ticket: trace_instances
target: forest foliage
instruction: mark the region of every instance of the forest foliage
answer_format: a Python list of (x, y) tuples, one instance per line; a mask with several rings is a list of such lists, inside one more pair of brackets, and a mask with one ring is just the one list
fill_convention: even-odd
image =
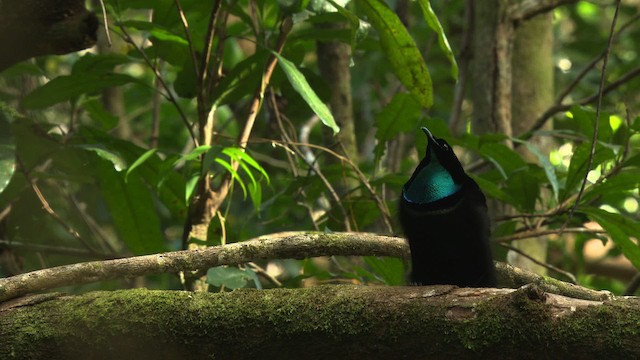
[[(494, 235), (496, 260), (504, 261), (507, 245), (524, 237), (551, 236), (548, 263), (560, 271), (551, 274), (583, 285), (623, 292), (630, 275), (593, 274), (588, 263), (622, 258), (631, 274), (640, 268), (638, 189), (640, 182), (640, 83), (637, 79), (640, 30), (637, 4), (622, 4), (606, 75), (607, 84), (623, 83), (605, 92), (598, 122), (595, 101), (602, 69), (601, 62), (591, 62), (604, 54), (615, 8), (583, 1), (554, 9), (555, 89), (565, 108), (552, 114), (553, 130), (534, 129), (523, 134), (474, 134), (470, 119), (474, 106), (466, 100), (462, 105), (463, 123), (455, 127), (449, 121), (459, 69), (456, 61), (466, 27), (463, 2), (410, 1), (406, 14), (391, 8), (399, 3), (376, 0), (339, 1), (253, 0), (222, 1), (108, 0), (106, 6), (113, 45), (60, 57), (45, 57), (13, 66), (0, 76), (0, 250), (13, 254), (2, 261), (0, 276), (68, 263), (178, 250), (184, 247), (182, 236), (200, 180), (205, 176), (216, 186), (226, 175), (233, 179), (232, 191), (209, 224), (208, 237), (188, 241), (209, 246), (236, 242), (283, 230), (356, 231), (401, 234), (395, 216), (398, 193), (424, 151), (426, 141), (417, 130), (423, 125), (455, 146), (467, 168), (488, 197), (513, 206), (516, 214), (495, 219)], [(400, 259), (366, 257), (361, 260), (332, 257), (325, 260), (277, 260), (244, 266), (212, 268), (206, 280), (217, 289), (248, 287), (301, 286), (304, 280), (404, 284), (404, 265)], [(338, 40), (350, 46), (357, 158), (345, 157), (329, 139), (341, 130), (328, 107), (329, 87), (317, 70), (316, 42)], [(249, 106), (256, 97), (261, 106), (245, 148), (240, 139), (250, 113)], [(171, 274), (146, 279), (149, 287), (180, 288), (179, 279)], [(553, 140), (550, 154), (529, 141), (539, 136)], [(586, 250), (595, 240), (605, 245), (594, 261)], [(202, 124), (209, 120), (212, 142), (201, 144)], [(264, 73), (274, 56), (278, 62), (266, 85)], [(107, 288), (123, 284), (102, 283), (90, 287)], [(341, 28), (321, 26), (327, 23), (347, 24)], [(587, 175), (585, 192), (578, 191)]]

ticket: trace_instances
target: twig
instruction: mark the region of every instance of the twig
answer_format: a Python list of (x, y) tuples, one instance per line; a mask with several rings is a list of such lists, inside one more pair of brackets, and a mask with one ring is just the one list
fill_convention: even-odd
[(533, 257), (519, 249), (515, 247), (504, 243), (499, 244), (505, 248), (511, 251), (515, 252), (528, 259), (536, 264), (553, 271), (563, 275), (564, 276), (569, 279), (571, 284), (577, 284), (577, 278), (572, 274), (555, 266), (541, 261)]
[(580, 228), (567, 228), (563, 229), (555, 229), (539, 230), (529, 231), (498, 237), (494, 240), (499, 243), (505, 243), (517, 240), (532, 238), (549, 235), (559, 235), (563, 233), (578, 233), (601, 234), (606, 234), (605, 230), (594, 229)]

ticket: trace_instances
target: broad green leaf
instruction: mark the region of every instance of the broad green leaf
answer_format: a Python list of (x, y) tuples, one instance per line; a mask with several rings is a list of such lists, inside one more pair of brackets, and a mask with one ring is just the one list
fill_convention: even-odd
[(83, 56), (73, 65), (72, 74), (88, 73), (96, 75), (99, 74), (111, 73), (116, 66), (128, 63), (132, 61), (132, 59), (125, 55), (115, 53), (101, 54), (96, 54), (88, 53)]
[(285, 73), (289, 81), (293, 87), (301, 96), (314, 112), (321, 120), (324, 124), (332, 129), (336, 135), (340, 130), (330, 110), (319, 98), (313, 89), (311, 88), (303, 74), (298, 70), (294, 64), (277, 53), (273, 52), (274, 55), (278, 58), (278, 62)]
[(39, 109), (54, 105), (58, 103), (74, 99), (83, 94), (91, 94), (106, 88), (119, 86), (138, 81), (129, 75), (119, 74), (104, 74), (81, 73), (72, 75), (57, 77), (46, 84), (27, 95), (21, 104), (28, 109)]
[(486, 195), (490, 197), (501, 201), (509, 204), (516, 205), (517, 201), (508, 193), (503, 190), (494, 182), (488, 180), (484, 178), (471, 173), (468, 173), (469, 176), (478, 183), (481, 189)]
[[(577, 124), (582, 134), (583, 134), (590, 140), (593, 136), (595, 124), (595, 117), (596, 111), (588, 107), (580, 106), (576, 105), (571, 108), (569, 112), (574, 120)], [(608, 114), (601, 113), (598, 129), (598, 139), (607, 142), (611, 140), (612, 133), (612, 129), (610, 125)]]
[(445, 33), (436, 14), (431, 7), (429, 0), (417, 0), (420, 6), (425, 20), (430, 28), (437, 34), (439, 46), (446, 56), (451, 64), (451, 74), (454, 80), (457, 80), (459, 69), (454, 55)]
[(102, 129), (107, 131), (115, 128), (118, 124), (119, 119), (107, 111), (104, 106), (103, 103), (96, 98), (91, 98), (86, 101), (83, 101), (81, 106), (89, 115), (92, 119), (97, 120), (100, 124)]
[(607, 179), (603, 182), (593, 185), (588, 191), (584, 193), (583, 198), (585, 202), (597, 196), (606, 196), (609, 194), (614, 194), (618, 195), (623, 193), (626, 191), (631, 191), (640, 188), (640, 170), (635, 168), (631, 169), (627, 168), (614, 176)]
[(125, 176), (125, 182), (127, 182), (129, 176), (131, 172), (132, 172), (157, 152), (157, 149), (150, 149), (147, 151), (138, 158), (127, 170)]
[(386, 285), (395, 286), (403, 285), (406, 283), (405, 278), (405, 272), (403, 263), (401, 259), (388, 257), (381, 258), (372, 256), (367, 256), (363, 258), (366, 264), (372, 269), (375, 274), (379, 275)]
[[(375, 149), (375, 163), (377, 163), (384, 153), (386, 146), (386, 142), (394, 138), (398, 133), (416, 130), (421, 116), (421, 106), (417, 101), (414, 96), (406, 93), (396, 93), (391, 100), (375, 118), (375, 125), (377, 129), (375, 136), (377, 141)], [(421, 136), (419, 133), (417, 136)]]
[[(151, 157), (138, 167), (136, 174), (144, 179), (147, 184), (154, 186), (158, 196), (163, 205), (169, 209), (173, 217), (182, 221), (186, 213), (186, 203), (185, 199), (186, 179), (181, 173), (173, 170), (173, 157), (164, 161), (157, 157)], [(143, 148), (139, 147), (128, 141), (117, 139), (106, 133), (94, 128), (82, 127), (76, 140), (81, 140), (86, 144), (93, 146), (100, 144), (110, 152), (121, 156), (124, 161), (122, 168), (126, 168), (127, 164), (132, 164), (148, 150)]]
[(8, 186), (16, 168), (16, 151), (15, 142), (7, 114), (0, 110), (0, 193), (2, 193)]
[(244, 164), (245, 162), (255, 169), (259, 171), (265, 178), (268, 184), (270, 181), (269, 176), (262, 166), (259, 165), (247, 152), (243, 151), (239, 148), (226, 148), (222, 151), (229, 156), (232, 156), (239, 160)]
[(193, 176), (186, 182), (185, 187), (185, 201), (188, 203), (194, 193), (195, 193), (200, 177), (199, 175), (194, 175), (196, 176)]
[(552, 187), (554, 195), (555, 200), (558, 201), (559, 191), (559, 183), (556, 175), (555, 168), (551, 163), (548, 156), (545, 156), (536, 146), (529, 142), (513, 138), (512, 141), (517, 142), (524, 143), (528, 150), (537, 157), (545, 172), (547, 178)]
[(243, 192), (245, 199), (247, 195), (247, 193), (246, 186), (238, 174), (229, 163), (222, 159), (218, 158), (214, 161), (224, 167), (232, 176), (235, 181), (240, 185)]
[(499, 171), (500, 171), (506, 179), (513, 173), (527, 166), (526, 162), (514, 151), (502, 143), (486, 143), (481, 145), (478, 151), (480, 155), (486, 158), (496, 165)]
[(601, 225), (603, 229), (607, 231), (613, 241), (618, 247), (627, 259), (629, 259), (637, 269), (640, 269), (640, 247), (630, 239), (632, 237), (637, 238), (640, 233), (640, 224), (632, 219), (623, 216), (619, 214), (611, 213), (604, 210), (592, 208), (578, 210), (584, 213)]
[(76, 145), (76, 147), (90, 151), (95, 153), (102, 158), (112, 163), (116, 171), (121, 171), (127, 167), (127, 162), (118, 152), (110, 150), (101, 144), (86, 144), (82, 145)]
[(207, 272), (207, 282), (212, 285), (220, 287), (221, 286), (225, 286), (226, 288), (233, 289), (241, 288), (247, 285), (247, 282), (253, 278), (246, 272), (235, 267), (218, 266), (220, 267), (210, 268)]
[(507, 182), (505, 190), (515, 201), (515, 206), (522, 211), (532, 213), (535, 209), (535, 204), (540, 194), (540, 185), (536, 178), (529, 173), (529, 171), (520, 171), (513, 173), (507, 178)]
[(137, 173), (131, 175), (128, 182), (125, 182), (123, 174), (116, 172), (108, 162), (103, 162), (95, 165), (99, 174), (99, 184), (103, 197), (118, 233), (123, 241), (135, 255), (141, 255), (161, 252), (165, 250), (164, 241), (164, 236), (161, 230), (160, 222), (155, 207), (154, 201), (148, 189)]
[(160, 40), (169, 42), (173, 42), (181, 45), (188, 46), (187, 40), (180, 36), (174, 34), (169, 30), (155, 23), (148, 22), (144, 21), (134, 20), (128, 20), (117, 23), (122, 26), (134, 28), (140, 30), (149, 32), (149, 34)]
[(424, 60), (414, 41), (397, 15), (382, 0), (359, 0), (358, 3), (379, 35), (381, 47), (395, 74), (403, 85), (417, 98), (423, 107), (430, 108), (433, 102), (433, 91), (431, 78)]
[[(587, 168), (590, 155), (591, 143), (582, 143), (576, 147), (569, 166), (564, 192), (562, 198), (567, 198), (581, 182), (583, 177), (587, 175)], [(593, 159), (592, 168), (594, 168), (608, 159), (613, 159), (615, 155), (612, 150), (597, 144)]]

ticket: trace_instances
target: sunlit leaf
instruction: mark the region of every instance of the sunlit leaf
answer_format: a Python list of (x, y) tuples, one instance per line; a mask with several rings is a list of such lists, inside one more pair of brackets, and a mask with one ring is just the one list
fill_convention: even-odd
[(593, 208), (578, 210), (586, 214), (601, 225), (603, 229), (607, 231), (613, 241), (618, 247), (627, 259), (638, 269), (640, 269), (640, 247), (630, 239), (633, 237), (638, 237), (640, 233), (640, 224), (631, 219), (618, 214), (608, 212), (604, 210)]
[(289, 81), (293, 87), (301, 96), (314, 112), (321, 120), (324, 124), (332, 129), (336, 135), (340, 130), (330, 110), (320, 99), (311, 87), (302, 73), (298, 70), (294, 64), (277, 53), (273, 52), (274, 55), (278, 58), (278, 62), (285, 73)]
[(157, 152), (157, 149), (150, 149), (143, 154), (127, 169), (125, 177), (125, 182), (127, 181), (130, 173), (132, 172)]
[(451, 74), (454, 80), (457, 80), (459, 71), (456, 60), (443, 28), (437, 16), (431, 7), (429, 0), (417, 0), (420, 6), (425, 20), (430, 28), (437, 34), (439, 46), (446, 56), (451, 65)]
[(429, 109), (433, 102), (433, 91), (431, 78), (424, 60), (414, 41), (397, 15), (382, 0), (358, 0), (359, 9), (362, 9), (379, 35), (381, 47), (395, 74), (401, 82), (412, 94), (416, 96), (422, 106)]

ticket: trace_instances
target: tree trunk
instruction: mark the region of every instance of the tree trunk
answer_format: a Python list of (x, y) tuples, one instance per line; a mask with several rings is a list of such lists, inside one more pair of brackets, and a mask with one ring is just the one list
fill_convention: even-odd
[[(523, 16), (515, 1), (492, 0), (473, 3), (475, 7), (474, 26), (473, 90), (474, 114), (474, 129), (480, 133), (500, 133), (509, 136), (516, 136), (531, 128), (537, 117), (553, 103), (552, 14), (547, 12), (531, 18)], [(527, 254), (543, 262), (546, 258), (546, 238), (519, 241), (515, 246)], [(520, 267), (541, 273), (545, 273), (545, 268), (514, 252), (510, 252), (508, 261)], [(514, 210), (494, 201), (489, 204), (495, 217), (510, 214)], [(507, 145), (512, 146), (511, 141), (507, 141)]]
[(22, 298), (0, 305), (0, 359), (109, 359), (124, 358), (147, 359), (235, 359), (246, 358), (277, 359), (297, 358), (312, 359), (412, 359), (475, 358), (531, 359), (551, 356), (558, 358), (640, 358), (639, 328), (640, 302), (637, 298), (615, 298), (599, 301), (578, 300), (543, 292), (534, 285), (517, 289), (460, 289), (453, 286), (409, 287), (378, 287), (329, 285), (303, 289), (239, 290), (227, 293), (197, 293), (177, 291), (126, 290), (111, 292), (94, 292), (78, 296), (51, 294)]

